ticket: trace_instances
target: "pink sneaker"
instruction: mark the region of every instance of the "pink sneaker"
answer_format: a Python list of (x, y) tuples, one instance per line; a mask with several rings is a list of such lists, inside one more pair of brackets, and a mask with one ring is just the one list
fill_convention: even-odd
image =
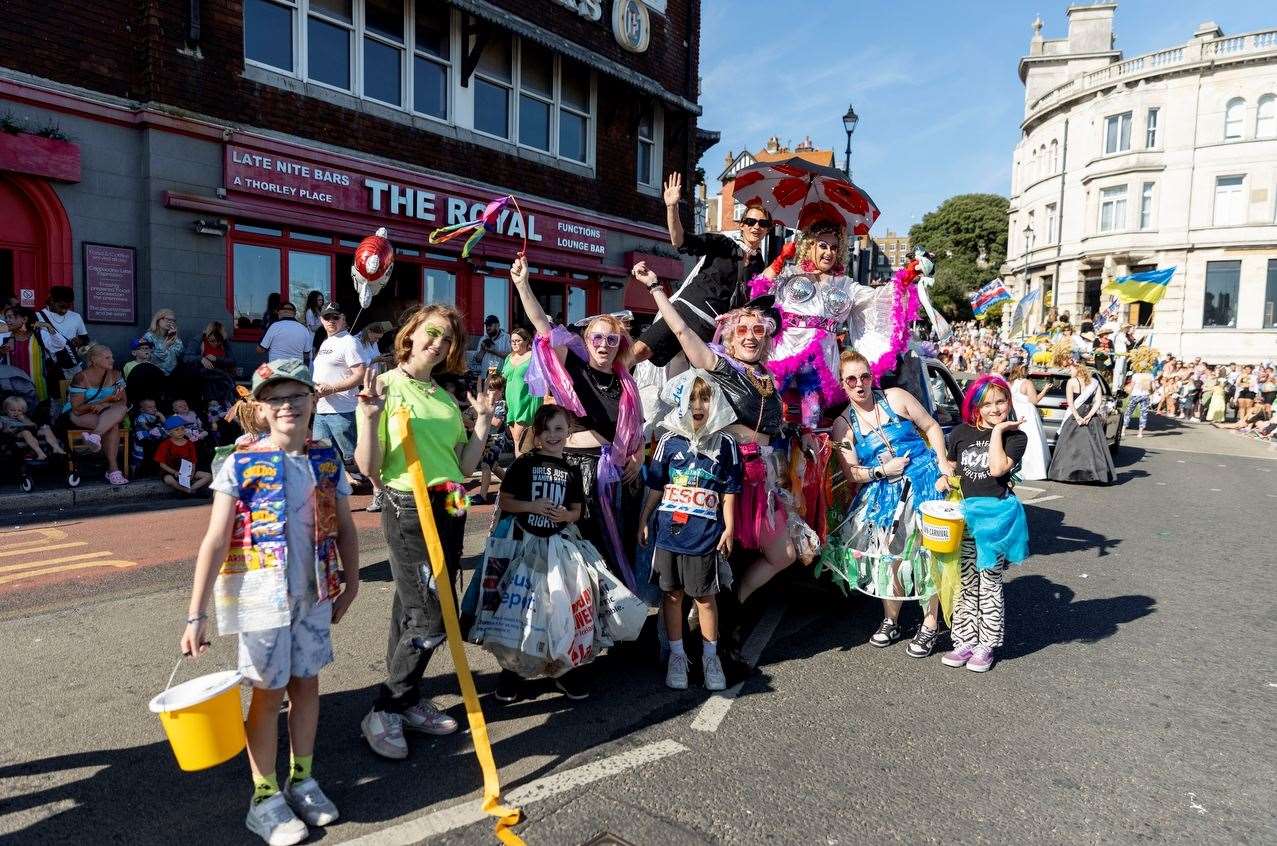
[(972, 657), (974, 651), (972, 646), (957, 644), (953, 650), (942, 656), (941, 660), (946, 666), (955, 667), (961, 667), (967, 664)]
[(119, 471), (118, 470), (107, 473), (106, 475), (106, 479), (108, 483), (114, 486), (121, 486), (129, 484), (129, 480)]
[(994, 663), (993, 654), (993, 650), (988, 647), (978, 646), (973, 649), (970, 659), (966, 662), (966, 669), (975, 672), (985, 672), (991, 669)]
[(94, 453), (100, 451), (102, 445), (101, 438), (98, 434), (91, 432), (86, 432), (82, 437), (84, 441)]

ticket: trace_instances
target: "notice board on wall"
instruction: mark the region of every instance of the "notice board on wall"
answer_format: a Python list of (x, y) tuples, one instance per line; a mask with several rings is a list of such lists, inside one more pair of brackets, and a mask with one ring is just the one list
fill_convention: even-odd
[(88, 323), (136, 324), (136, 250), (132, 247), (84, 242), (83, 250), (84, 288), (84, 317)]

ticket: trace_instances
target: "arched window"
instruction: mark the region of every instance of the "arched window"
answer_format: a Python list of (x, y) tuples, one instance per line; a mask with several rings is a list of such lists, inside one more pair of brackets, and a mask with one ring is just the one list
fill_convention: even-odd
[(1049, 157), (1050, 167), (1050, 172), (1054, 174), (1059, 172), (1058, 145), (1057, 141), (1054, 138), (1050, 143), (1050, 153)]
[(1255, 138), (1270, 138), (1277, 137), (1277, 95), (1269, 93), (1259, 98), (1257, 107)]
[(1243, 120), (1245, 108), (1245, 100), (1241, 98), (1233, 98), (1226, 104), (1224, 127), (1224, 140), (1236, 140), (1242, 137)]
[(1031, 153), (1032, 157), (1029, 172), (1029, 182), (1033, 182), (1038, 178), (1040, 165), (1038, 156), (1038, 152), (1036, 148), (1034, 148)]

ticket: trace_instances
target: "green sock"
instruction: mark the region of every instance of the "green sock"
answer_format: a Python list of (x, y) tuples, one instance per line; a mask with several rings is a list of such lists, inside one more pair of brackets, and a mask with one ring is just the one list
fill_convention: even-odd
[(305, 756), (293, 756), (291, 759), (291, 775), (290, 777), (293, 782), (298, 782), (311, 777), (313, 762), (313, 754)]
[(254, 791), (252, 801), (253, 804), (257, 804), (279, 793), (280, 789), (276, 775), (273, 773), (266, 776), (253, 776)]

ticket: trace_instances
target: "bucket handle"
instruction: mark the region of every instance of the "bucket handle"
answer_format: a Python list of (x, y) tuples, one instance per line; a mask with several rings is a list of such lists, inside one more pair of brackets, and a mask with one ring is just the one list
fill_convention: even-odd
[[(165, 692), (170, 689), (184, 658), (192, 657), (190, 652), (182, 652), (179, 656), (165, 687)], [(199, 645), (204, 646), (211, 645), (209, 641), (204, 641)]]

